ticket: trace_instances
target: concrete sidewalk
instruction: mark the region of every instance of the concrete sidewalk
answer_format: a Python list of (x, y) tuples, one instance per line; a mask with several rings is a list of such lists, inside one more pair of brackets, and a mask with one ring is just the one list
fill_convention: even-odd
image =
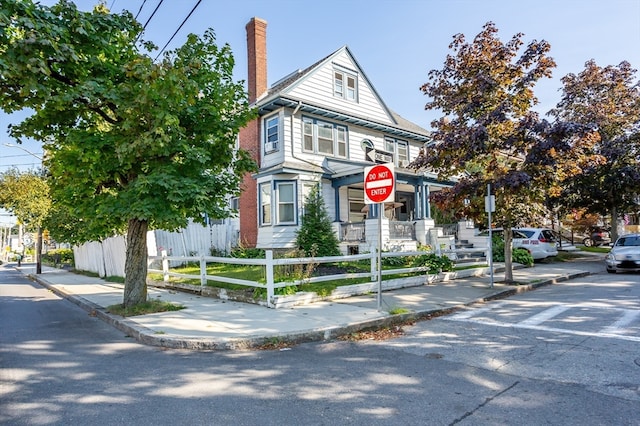
[[(44, 266), (41, 274), (35, 275), (35, 264), (24, 264), (19, 268), (14, 264), (10, 264), (37, 282), (80, 306), (84, 309), (144, 344), (164, 347), (205, 350), (254, 348), (268, 343), (328, 340), (364, 329), (381, 327), (443, 313), (471, 304), (504, 297), (541, 286), (584, 276), (589, 273), (564, 264), (537, 264), (533, 267), (513, 270), (514, 280), (524, 285), (508, 286), (497, 283), (505, 278), (503, 273), (496, 273), (494, 277), (495, 284), (491, 289), (489, 276), (463, 278), (439, 283), (382, 292), (382, 310), (377, 309), (377, 294), (357, 296), (330, 302), (322, 302), (286, 309), (270, 309), (263, 306), (216, 299), (172, 290), (149, 287), (149, 297), (177, 303), (187, 307), (183, 310), (123, 318), (106, 312), (105, 307), (123, 302), (123, 285)], [(406, 308), (410, 313), (394, 315), (387, 313), (394, 308)]]

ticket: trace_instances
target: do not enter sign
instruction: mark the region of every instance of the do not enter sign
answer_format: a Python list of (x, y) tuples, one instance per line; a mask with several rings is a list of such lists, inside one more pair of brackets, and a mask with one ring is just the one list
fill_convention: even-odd
[(394, 167), (393, 163), (387, 163), (365, 168), (364, 171), (364, 182), (365, 204), (372, 204), (393, 201), (395, 197), (394, 193), (395, 185)]

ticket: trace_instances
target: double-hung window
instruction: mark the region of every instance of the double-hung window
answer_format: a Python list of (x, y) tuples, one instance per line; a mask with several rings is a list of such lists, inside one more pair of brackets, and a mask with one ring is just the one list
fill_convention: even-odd
[(399, 166), (404, 167), (402, 166), (408, 164), (409, 159), (409, 155), (408, 144), (406, 141), (397, 141), (396, 151), (397, 163)]
[(260, 225), (271, 225), (271, 182), (260, 183)]
[(345, 99), (351, 101), (357, 101), (357, 79), (356, 75), (346, 72), (342, 70), (334, 70), (334, 96), (340, 98)]
[(403, 167), (408, 163), (409, 159), (409, 149), (407, 141), (399, 140), (389, 137), (385, 137), (385, 150), (394, 154), (394, 160), (396, 165)]
[(323, 154), (332, 155), (334, 154), (334, 139), (333, 130), (334, 128), (332, 124), (323, 122), (317, 122), (317, 134), (318, 152)]
[(279, 136), (279, 116), (277, 115), (265, 119), (264, 122), (265, 137), (264, 138), (264, 152), (269, 153), (278, 150)]
[(277, 182), (276, 185), (277, 207), (277, 224), (295, 224), (296, 220), (295, 219), (295, 182)]
[(270, 225), (272, 221), (271, 220), (271, 182), (270, 182), (260, 184), (260, 189), (259, 193), (260, 197), (260, 225)]
[(259, 184), (260, 220), (260, 226), (277, 225), (287, 225), (296, 224), (296, 183), (293, 181), (279, 181), (275, 182), (267, 182)]
[(319, 120), (315, 120), (304, 116), (303, 121), (303, 150), (309, 152), (313, 152), (329, 156), (347, 158), (347, 127)]

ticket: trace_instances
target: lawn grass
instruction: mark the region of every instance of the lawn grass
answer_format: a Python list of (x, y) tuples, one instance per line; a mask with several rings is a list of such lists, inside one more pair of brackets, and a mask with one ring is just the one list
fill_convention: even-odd
[[(293, 294), (298, 291), (307, 292), (313, 292), (321, 296), (328, 296), (338, 287), (367, 283), (371, 282), (371, 277), (339, 279), (314, 283), (304, 282), (304, 278), (295, 273), (286, 276), (275, 268), (276, 282), (281, 282), (301, 280), (303, 283), (276, 289), (276, 294)], [(219, 276), (253, 281), (264, 284), (265, 288), (255, 288), (254, 293), (256, 297), (263, 298), (266, 294), (266, 286), (265, 267), (260, 265), (241, 265), (216, 263), (207, 265), (207, 275)], [(329, 267), (336, 267), (336, 274), (341, 272), (348, 273), (355, 273), (370, 272), (369, 266), (371, 262), (359, 260), (352, 262), (341, 262), (334, 264), (323, 264)], [(248, 286), (227, 283), (215, 280), (207, 280), (207, 286), (232, 290), (247, 290)], [(172, 268), (172, 272), (188, 275), (200, 275), (200, 268), (198, 264), (190, 264), (180, 267)], [(426, 275), (426, 272), (409, 272), (382, 276), (384, 281), (388, 280)], [(200, 286), (200, 279), (176, 277), (170, 277), (170, 282)], [(454, 271), (488, 267), (485, 265), (465, 265), (454, 268)], [(396, 265), (383, 265), (383, 270), (399, 269), (404, 266)], [(150, 274), (151, 279), (162, 281), (162, 274)]]
[(173, 311), (177, 311), (185, 308), (185, 306), (168, 302), (156, 300), (147, 300), (149, 301), (126, 308), (121, 304), (111, 305), (106, 308), (109, 313), (125, 317), (132, 316), (143, 315), (153, 313)]
[(579, 249), (582, 251), (594, 253), (607, 253), (610, 251), (610, 247), (606, 246), (592, 247), (588, 247), (584, 246)]

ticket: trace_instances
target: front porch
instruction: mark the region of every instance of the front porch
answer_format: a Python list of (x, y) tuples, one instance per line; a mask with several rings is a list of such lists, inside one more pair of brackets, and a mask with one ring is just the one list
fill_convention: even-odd
[(383, 216), (380, 224), (377, 218), (356, 222), (334, 223), (334, 230), (340, 242), (340, 249), (343, 254), (355, 254), (375, 251), (378, 245), (378, 239), (380, 234), (382, 251), (416, 251), (419, 246), (430, 246), (435, 249), (448, 250), (455, 248), (455, 244), (458, 233), (459, 224), (436, 225), (433, 219), (421, 219), (410, 221), (401, 221)]

